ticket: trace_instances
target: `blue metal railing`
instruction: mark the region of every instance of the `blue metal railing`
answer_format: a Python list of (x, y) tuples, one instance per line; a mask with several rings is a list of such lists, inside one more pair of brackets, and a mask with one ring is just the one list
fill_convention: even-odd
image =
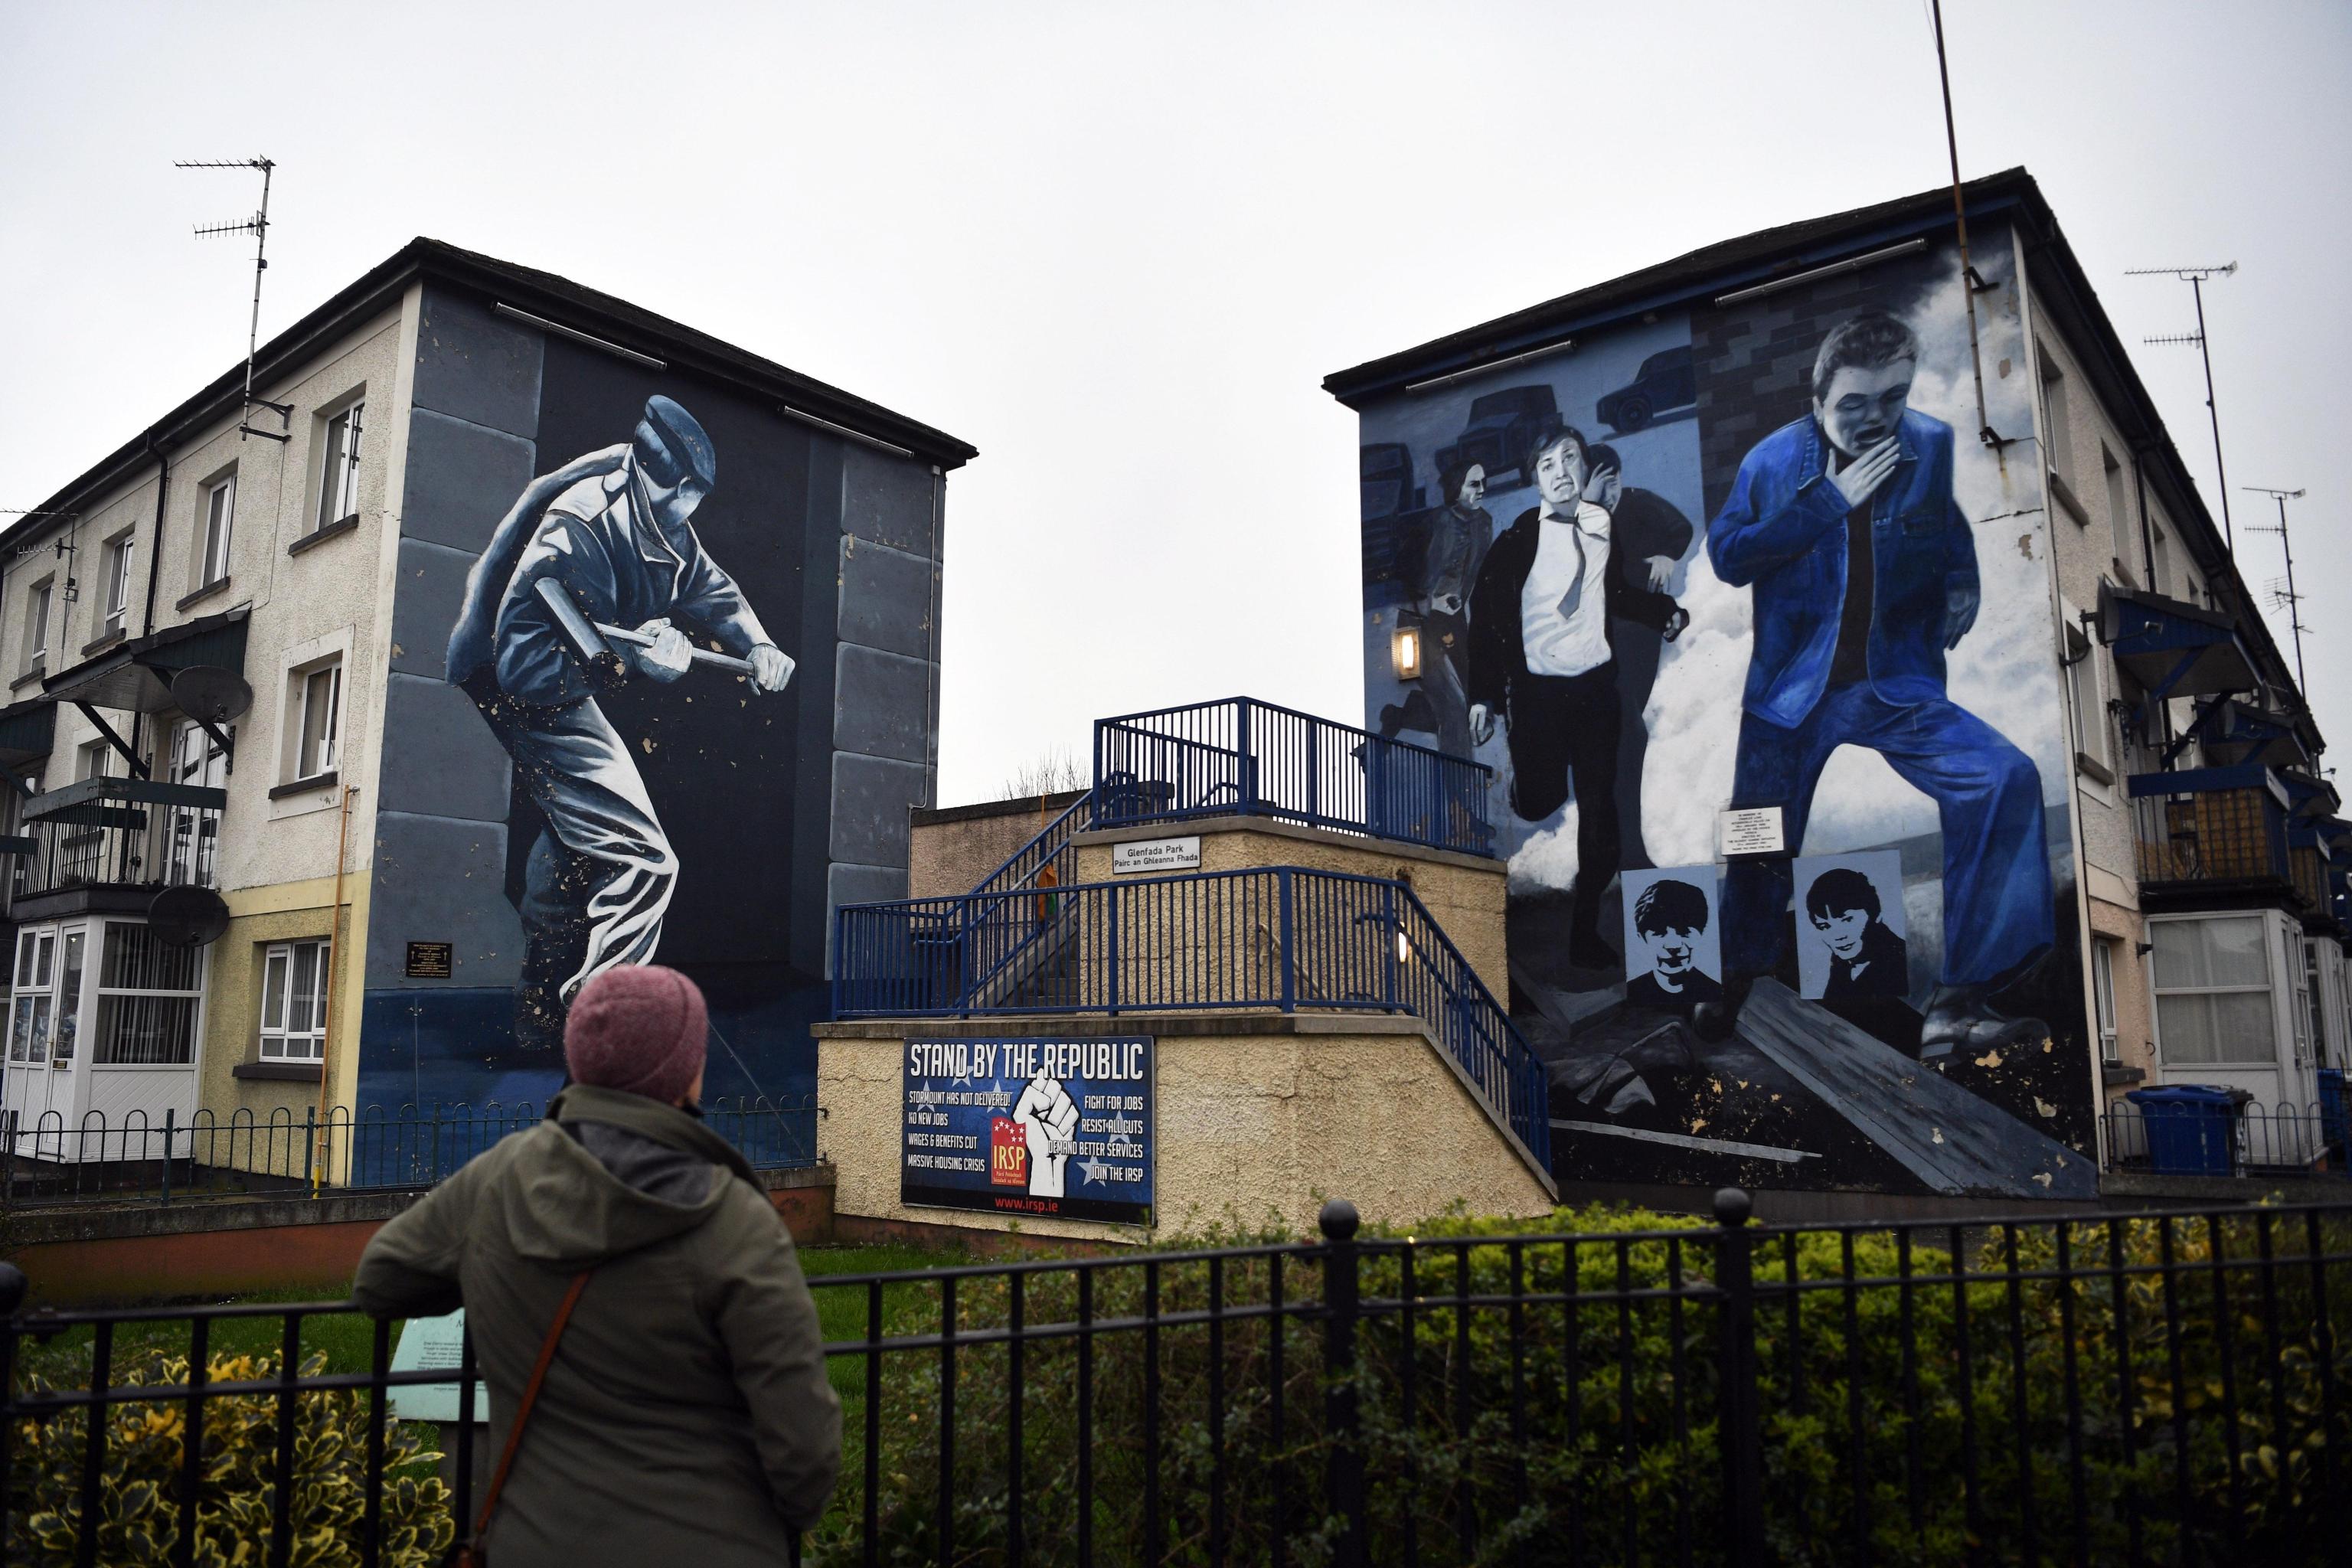
[(972, 890), (976, 893), (1008, 893), (1033, 886), (1050, 887), (1076, 880), (1076, 855), (1070, 845), (1075, 835), (1089, 824), (1092, 796), (1089, 791), (1075, 801)]
[(1307, 825), (1483, 856), (1492, 855), (1495, 831), (1486, 813), (1492, 770), (1486, 765), (1251, 699), (1238, 698), (1097, 721), (1094, 745), (1094, 826), (1098, 828), (1234, 815), (1270, 816)]
[(836, 1018), (1251, 1008), (1358, 1010), (1412, 1014), (1423, 1021), (1496, 1118), (1549, 1165), (1549, 1096), (1547, 1073), (1498, 1004), (1410, 888), (1397, 881), (1291, 868), (1269, 868), (843, 907), (837, 911), (834, 997)]

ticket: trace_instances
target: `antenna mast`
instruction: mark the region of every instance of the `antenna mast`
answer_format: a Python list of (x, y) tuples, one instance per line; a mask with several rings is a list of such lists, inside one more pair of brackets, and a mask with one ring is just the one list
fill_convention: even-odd
[(2250, 524), (2250, 531), (2277, 534), (2281, 538), (2286, 570), (2284, 587), (2273, 589), (2273, 603), (2289, 610), (2290, 627), (2295, 651), (2298, 689), (2307, 706), (2309, 699), (2303, 656), (2303, 634), (2305, 628), (2300, 618), (2300, 595), (2294, 587), (2293, 558), (2284, 501), (2304, 497), (2306, 490), (2245, 486), (2250, 492), (2266, 494), (2276, 500), (2280, 520), (2275, 529), (2267, 525)]
[(1970, 256), (1940, 5), (1940, 0), (1931, 0), (1931, 19), (1937, 60), (1951, 177), (1951, 184), (1965, 300), (1968, 311), (1972, 374), (1979, 421), (1979, 440), (1998, 452), (2006, 443), (1990, 425), (1982, 374), (1979, 328), (1974, 300), (1975, 295), (1993, 288), (1974, 268)]
[(2225, 529), (2225, 545), (2234, 560), (2234, 543), (2222, 458), (2222, 449), (2201, 298), (2202, 281), (2235, 274), (2239, 265), (2234, 261), (2218, 266), (2127, 269), (2127, 276), (2170, 276), (2191, 282), (2198, 323), (2195, 333), (2151, 337), (2144, 341), (2150, 345), (2170, 345), (2192, 343), (2200, 349), (2208, 394), (2207, 401), (2216, 455), (2217, 477)]
[[(242, 408), (238, 428), (241, 437), (251, 436), (284, 442), (289, 440), (291, 406), (257, 397), (254, 387), (262, 279), (267, 268), (266, 247), (268, 200), (274, 162), (263, 156), (246, 160), (204, 161), (175, 161), (173, 167), (187, 169), (251, 169), (260, 172), (263, 182), (259, 209), (250, 219), (194, 227), (196, 237), (250, 233), (257, 238), (254, 282)], [(251, 409), (257, 405), (276, 412), (289, 430), (285, 434), (251, 427)]]

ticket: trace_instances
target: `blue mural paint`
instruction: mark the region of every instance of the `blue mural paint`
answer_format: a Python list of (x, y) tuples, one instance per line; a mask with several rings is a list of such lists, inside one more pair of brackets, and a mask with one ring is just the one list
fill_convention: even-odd
[[(1579, 331), (1573, 348), (1419, 394), (1391, 395), (1361, 408), (1367, 723), (1489, 763), (1511, 875), (1508, 919), (1515, 1019), (1551, 1070), (1559, 1173), (1567, 1177), (2080, 1196), (2091, 1190), (2092, 1118), (2068, 831), (2064, 706), (2048, 649), (2054, 614), (2040, 475), (1952, 432), (1978, 427), (1957, 254), (1944, 247), (1738, 303)], [(1992, 287), (1976, 301), (1987, 364), (2025, 359), (2008, 237), (1996, 232), (1978, 263)], [(1805, 871), (1868, 863), (1879, 917), (1832, 911), (1846, 952), (1832, 954), (1799, 902)], [(1778, 854), (1725, 862), (1719, 820), (1733, 806), (1775, 807), (1786, 843)], [(2002, 430), (2031, 426), (2023, 384), (1994, 378), (1988, 417)], [(1420, 679), (1400, 679), (1389, 651), (1397, 627), (1418, 625), (1427, 649)]]

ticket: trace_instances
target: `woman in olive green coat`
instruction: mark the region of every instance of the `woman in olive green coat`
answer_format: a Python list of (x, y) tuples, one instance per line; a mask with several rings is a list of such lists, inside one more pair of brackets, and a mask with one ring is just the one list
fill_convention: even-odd
[(765, 1568), (786, 1561), (792, 1534), (815, 1524), (836, 1481), (841, 1407), (824, 1375), (818, 1320), (787, 1229), (743, 1158), (698, 1119), (707, 1013), (693, 982), (667, 968), (626, 965), (598, 975), (576, 997), (566, 1024), (566, 1056), (574, 1080), (535, 1129), (502, 1140), (381, 1230), (363, 1254), (353, 1292), (378, 1318), (441, 1314), (463, 1305), (488, 1392), (494, 1462), (561, 1301), (576, 1276), (593, 1269), (545, 1379), (484, 1542), (498, 1568), (586, 1568), (672, 1563), (700, 1568)]

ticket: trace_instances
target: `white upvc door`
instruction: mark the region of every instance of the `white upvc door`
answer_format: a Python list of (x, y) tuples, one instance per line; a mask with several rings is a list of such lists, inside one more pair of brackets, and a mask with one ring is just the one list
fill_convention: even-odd
[(18, 1152), (40, 1158), (79, 1159), (81, 1115), (87, 1102), (87, 1051), (91, 927), (85, 923), (32, 925), (18, 931), (11, 976), (5, 1079), (0, 1079), (0, 1111), (14, 1115), (19, 1137)]

